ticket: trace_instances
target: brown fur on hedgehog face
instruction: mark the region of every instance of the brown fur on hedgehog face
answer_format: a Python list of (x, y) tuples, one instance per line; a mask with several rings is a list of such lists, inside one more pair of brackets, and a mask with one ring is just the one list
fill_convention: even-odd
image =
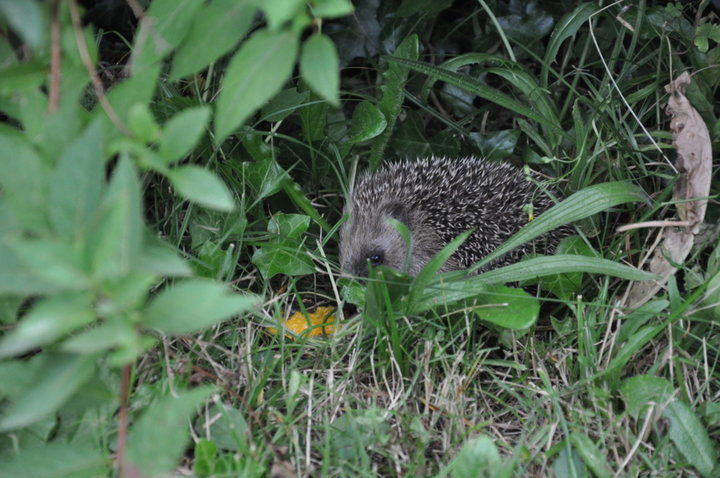
[(410, 232), (412, 252), (407, 272), (415, 277), (433, 256), (443, 246), (442, 242), (428, 227), (424, 226), (422, 215), (416, 211), (410, 211), (399, 202), (385, 202), (376, 207), (376, 211), (363, 211), (359, 214), (353, 214), (353, 210), (358, 211), (358, 206), (354, 203), (349, 218), (340, 230), (340, 262), (342, 270), (355, 276), (368, 277), (368, 264), (375, 266), (383, 265), (402, 272), (407, 256), (407, 244), (398, 229), (387, 219), (392, 218), (404, 224)]

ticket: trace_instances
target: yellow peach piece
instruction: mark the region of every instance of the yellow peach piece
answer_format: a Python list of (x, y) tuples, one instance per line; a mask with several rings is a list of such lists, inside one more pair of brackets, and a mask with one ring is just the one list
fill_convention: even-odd
[[(295, 312), (284, 324), (285, 328), (297, 335), (300, 335), (305, 333), (312, 337), (320, 335), (330, 335), (336, 332), (335, 316), (330, 314), (334, 309), (331, 307), (317, 307), (315, 311), (307, 314), (307, 318), (302, 312)], [(277, 334), (278, 330), (271, 327), (268, 329), (270, 333)], [(308, 327), (312, 328), (308, 331)]]

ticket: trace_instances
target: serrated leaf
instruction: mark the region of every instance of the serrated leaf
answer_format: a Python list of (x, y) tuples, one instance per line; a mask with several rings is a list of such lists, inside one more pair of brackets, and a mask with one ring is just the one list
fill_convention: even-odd
[[(378, 108), (383, 115), (387, 123), (386, 128), (373, 144), (369, 161), (370, 170), (375, 171), (379, 165), (389, 140), (392, 135), (397, 118), (400, 114), (405, 95), (404, 87), (407, 81), (409, 69), (406, 64), (390, 63), (387, 71), (383, 73), (384, 85), (381, 86), (382, 97), (378, 104)], [(419, 40), (417, 35), (413, 34), (404, 39), (395, 50), (393, 58), (403, 61), (411, 62), (417, 59), (419, 54)]]
[(290, 276), (308, 275), (316, 271), (311, 258), (307, 254), (301, 246), (289, 244), (270, 244), (263, 245), (255, 251), (252, 257), (252, 263), (256, 265), (264, 278), (269, 279), (279, 274), (284, 274)]
[(299, 239), (305, 232), (309, 226), (310, 220), (308, 216), (297, 214), (286, 214), (281, 213), (273, 215), (268, 224), (268, 232), (279, 236), (275, 239), (279, 242), (285, 242), (289, 239)]
[(256, 8), (250, 1), (226, 0), (214, 0), (204, 6), (201, 15), (197, 15), (193, 22), (188, 34), (174, 55), (170, 78), (174, 80), (187, 76), (200, 70), (218, 59), (242, 39), (248, 31), (255, 16)]
[(21, 428), (36, 422), (55, 412), (88, 380), (92, 377), (95, 359), (91, 356), (86, 356), (59, 354), (53, 354), (34, 380), (32, 384), (15, 397), (5, 409), (3, 415), (0, 419), (0, 431), (7, 431)]
[(81, 326), (92, 322), (95, 318), (94, 309), (91, 302), (91, 297), (87, 294), (76, 295), (72, 294), (65, 294), (57, 297), (45, 299), (35, 305), (21, 320), (17, 328), (2, 337), (0, 341), (0, 358), (21, 354), (46, 343), (50, 343), (67, 333)]
[(645, 201), (647, 197), (643, 190), (633, 184), (625, 182), (610, 182), (587, 187), (573, 194), (540, 215), (524, 227), (494, 251), (474, 266), (471, 270), (477, 270), (485, 265), (509, 252), (517, 247), (561, 226), (593, 215), (606, 209), (629, 202)]
[(348, 143), (353, 144), (369, 140), (376, 137), (382, 133), (387, 126), (387, 122), (384, 116), (377, 106), (365, 100), (358, 104), (353, 112), (352, 123), (348, 137)]
[(217, 322), (247, 311), (257, 306), (261, 301), (259, 297), (254, 295), (243, 295), (231, 293), (225, 285), (204, 279), (193, 279), (180, 282), (166, 288), (154, 299), (143, 312), (142, 324), (146, 327), (156, 329), (168, 334), (186, 334), (209, 326)]
[(180, 393), (179, 396), (167, 396), (153, 403), (143, 414), (131, 429), (128, 439), (127, 460), (145, 476), (162, 476), (167, 472), (177, 467), (190, 438), (188, 423), (196, 408), (204, 402), (209, 397), (213, 390), (207, 387), (203, 387)]
[(704, 476), (709, 477), (717, 465), (717, 453), (714, 445), (710, 440), (707, 431), (695, 413), (683, 402), (676, 400), (667, 405), (662, 415), (670, 420), (669, 437), (688, 462)]
[(339, 106), (339, 61), (337, 52), (334, 44), (328, 36), (321, 34), (315, 34), (304, 42), (300, 59), (300, 71), (303, 78), (314, 92), (335, 106)]
[(216, 139), (218, 143), (225, 139), (236, 128), (248, 119), (255, 111), (280, 90), (290, 76), (297, 55), (298, 41), (297, 35), (293, 31), (274, 32), (260, 30), (247, 40), (229, 63), (217, 103), (217, 111), (215, 123)]
[(171, 170), (167, 174), (167, 176), (173, 186), (180, 195), (189, 200), (212, 209), (229, 212), (234, 209), (234, 200), (232, 195), (225, 185), (215, 174), (208, 170), (194, 165), (185, 165)]
[(104, 140), (103, 122), (95, 120), (86, 129), (61, 155), (50, 182), (49, 199), (49, 209), (51, 222), (57, 232), (62, 236), (68, 238), (78, 238), (85, 234), (85, 230), (102, 197), (105, 181)]
[(205, 130), (210, 114), (210, 108), (206, 106), (189, 108), (176, 115), (165, 124), (162, 131), (159, 142), (159, 153), (166, 163), (173, 163), (181, 159), (197, 144)]
[(543, 62), (540, 76), (542, 85), (547, 88), (548, 82), (548, 73), (551, 66), (555, 60), (561, 44), (568, 38), (574, 35), (593, 13), (598, 12), (598, 7), (592, 3), (582, 3), (571, 12), (562, 17), (555, 27), (550, 37)]

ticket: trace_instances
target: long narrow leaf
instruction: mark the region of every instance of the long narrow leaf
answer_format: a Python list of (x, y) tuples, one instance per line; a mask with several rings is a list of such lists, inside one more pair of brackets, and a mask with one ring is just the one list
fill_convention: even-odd
[(606, 209), (625, 203), (646, 200), (646, 196), (643, 190), (636, 186), (626, 182), (611, 182), (591, 186), (575, 193), (542, 214), (523, 228), (502, 245), (470, 269), (475, 271), (519, 246), (561, 226), (593, 215)]

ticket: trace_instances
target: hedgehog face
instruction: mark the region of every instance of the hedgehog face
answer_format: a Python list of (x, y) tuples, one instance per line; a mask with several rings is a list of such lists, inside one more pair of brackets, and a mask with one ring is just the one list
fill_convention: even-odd
[(396, 203), (386, 203), (370, 210), (363, 210), (355, 205), (350, 212), (350, 218), (342, 227), (340, 233), (340, 262), (343, 270), (357, 276), (366, 277), (368, 273), (368, 264), (375, 266), (383, 265), (398, 270), (402, 270), (407, 251), (406, 243), (395, 226), (389, 222), (388, 218), (396, 219), (409, 227), (407, 216), (403, 207)]
[[(340, 233), (340, 258), (341, 268), (355, 276), (368, 277), (368, 264), (375, 266), (383, 265), (402, 272), (408, 251), (406, 241), (395, 226), (387, 218), (392, 218), (402, 223), (410, 230), (412, 248), (423, 235), (417, 233), (418, 229), (422, 230), (420, 219), (402, 205), (396, 202), (387, 202), (369, 210), (363, 210), (355, 205), (350, 212), (350, 218), (342, 227)], [(413, 254), (407, 272), (411, 275), (417, 275), (432, 256)]]

